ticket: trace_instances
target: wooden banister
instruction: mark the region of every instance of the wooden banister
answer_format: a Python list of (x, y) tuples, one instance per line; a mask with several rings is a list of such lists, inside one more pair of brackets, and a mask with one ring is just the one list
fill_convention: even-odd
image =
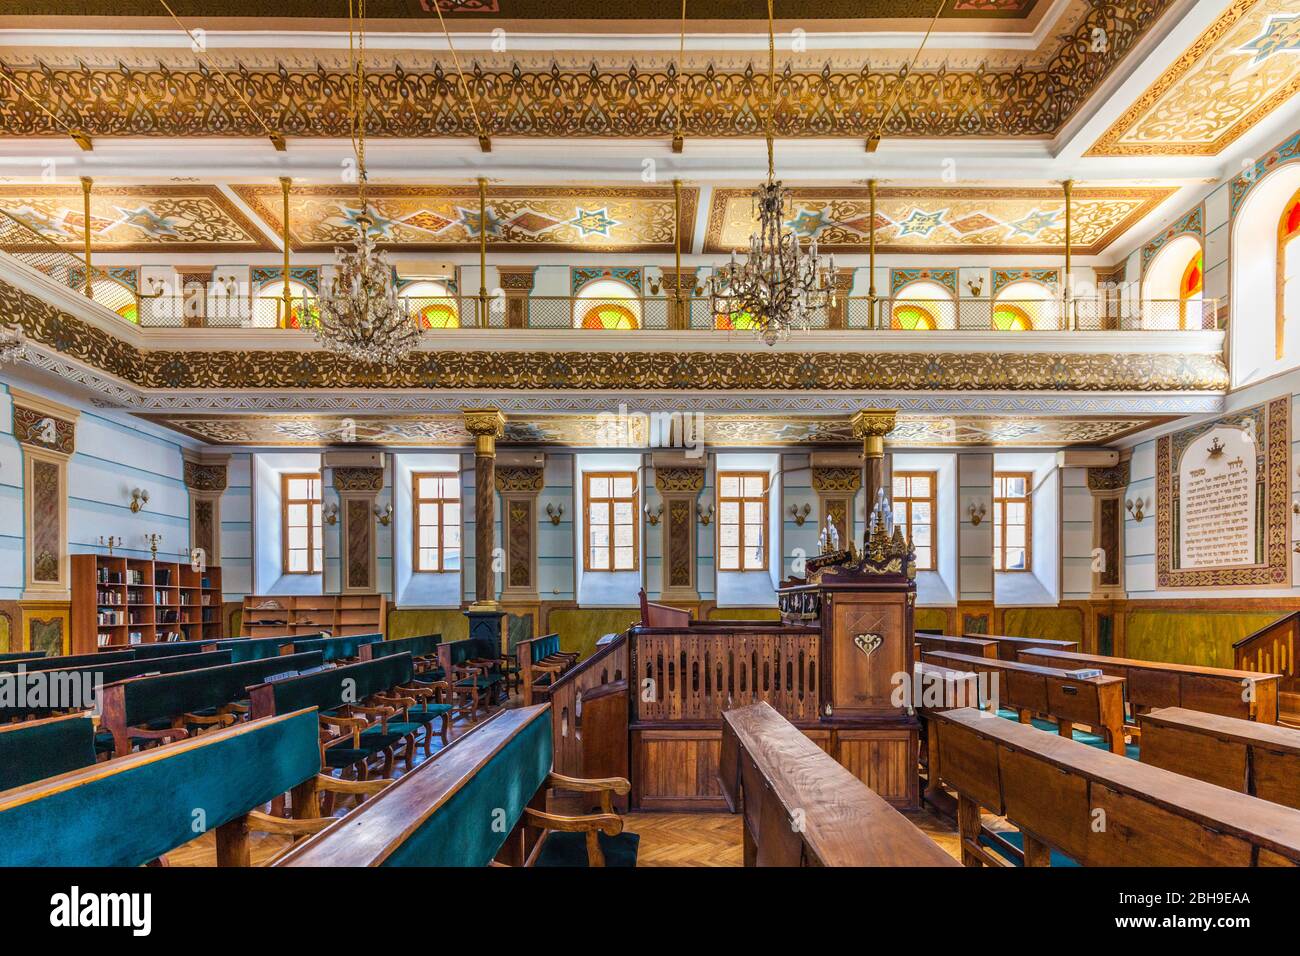
[(1300, 724), (1300, 672), (1297, 668), (1296, 657), (1297, 646), (1300, 646), (1300, 610), (1287, 614), (1268, 625), (1240, 639), (1233, 644), (1235, 667), (1239, 670), (1280, 674), (1279, 693), (1279, 718), (1287, 723)]

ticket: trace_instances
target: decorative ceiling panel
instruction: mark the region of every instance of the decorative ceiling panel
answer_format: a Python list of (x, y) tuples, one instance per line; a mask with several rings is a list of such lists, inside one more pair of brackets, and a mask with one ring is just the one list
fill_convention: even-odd
[[(315, 446), (341, 444), (408, 446), (469, 447), (474, 443), (459, 415), (344, 416), (329, 415), (221, 415), (151, 414), (142, 416), (208, 443), (253, 446)], [(1168, 420), (1164, 418), (1130, 418), (933, 416), (900, 414), (888, 441), (893, 447), (966, 446), (1065, 447), (1079, 445), (1100, 445)], [(502, 444), (595, 448), (650, 447), (651, 426), (649, 416), (560, 415), (508, 419)], [(819, 416), (712, 416), (702, 419), (703, 445), (717, 447), (817, 445), (856, 446), (848, 419)]]
[[(488, 248), (495, 250), (528, 248), (555, 250), (671, 252), (674, 246), (672, 186), (594, 187), (555, 187), (491, 186), (486, 206)], [(382, 244), (425, 251), (466, 251), (479, 249), (480, 230), (477, 186), (372, 185), (367, 189), (374, 237)], [(291, 191), (289, 216), (292, 247), (296, 250), (328, 250), (354, 242), (360, 209), (355, 186), (297, 186)], [(231, 187), (278, 235), (282, 229), (282, 202), (280, 186), (235, 186)], [(691, 249), (699, 190), (683, 187), (680, 225), (683, 250)]]
[[(214, 185), (95, 186), (91, 192), (90, 227), (93, 249), (103, 252), (148, 252), (261, 251), (274, 249), (257, 227)], [(79, 252), (84, 244), (85, 218), (81, 186), (0, 185), (0, 209), (56, 243)], [(33, 236), (32, 244), (17, 251), (44, 251), (50, 246)]]
[[(1024, 50), (1016, 63), (1004, 62), (996, 50), (981, 52), (981, 63), (958, 65), (970, 51), (933, 51), (939, 60), (908, 69), (881, 66), (888, 52), (850, 66), (824, 66), (804, 56), (786, 59), (773, 98), (760, 56), (744, 67), (688, 65), (680, 74), (668, 66), (541, 64), (475, 58), (465, 76), (475, 95), (472, 112), (450, 62), (427, 68), (428, 52), (411, 68), (387, 66), (367, 73), (368, 134), (377, 137), (478, 137), (475, 112), (489, 135), (508, 137), (668, 137), (679, 131), (687, 137), (753, 137), (760, 136), (771, 101), (773, 126), (779, 137), (863, 137), (878, 132), (887, 137), (1053, 137), (1173, 4), (1173, 0), (1116, 3), (1074, 0), (1040, 50)], [(283, 64), (251, 65), (236, 62), (215, 70), (188, 65), (45, 64), (44, 52), (19, 64), (10, 58), (0, 90), (0, 127), (10, 136), (64, 136), (73, 128), (91, 136), (267, 136), (268, 127), (287, 137), (347, 137), (351, 130), (349, 71), (286, 52)], [(970, 13), (998, 4), (969, 0)], [(18, 88), (43, 104), (35, 110)], [(800, 6), (794, 23), (810, 15)]]
[[(1060, 188), (891, 187), (878, 189), (875, 225), (878, 252), (964, 252), (976, 248), (985, 253), (1061, 253), (1064, 249), (1065, 204)], [(788, 225), (803, 238), (816, 238), (823, 249), (835, 252), (862, 252), (868, 248), (872, 224), (866, 187), (795, 187), (787, 214)], [(1080, 254), (1097, 254), (1176, 190), (1171, 187), (1074, 187), (1072, 205), (1072, 248)], [(747, 248), (755, 225), (750, 189), (714, 189), (704, 245), (705, 253), (724, 253)]]
[(1099, 156), (1170, 155), (1215, 155), (1300, 91), (1300, 15), (1295, 0), (1235, 0), (1099, 139), (1086, 155)]

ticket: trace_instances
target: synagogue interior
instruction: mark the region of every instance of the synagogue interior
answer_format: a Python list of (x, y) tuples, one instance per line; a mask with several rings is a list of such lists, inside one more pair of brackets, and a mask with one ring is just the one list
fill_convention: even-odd
[(1300, 865), (1300, 16), (1295, 0), (698, 0), (645, 7), (568, 0), (15, 0), (0, 10), (0, 602), (0, 867), (146, 868), (427, 866), (544, 868), (781, 867), (1294, 867)]

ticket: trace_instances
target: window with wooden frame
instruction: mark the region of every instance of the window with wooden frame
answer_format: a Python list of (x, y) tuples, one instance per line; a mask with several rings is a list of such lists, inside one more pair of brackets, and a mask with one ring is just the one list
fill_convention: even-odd
[(1001, 472), (994, 475), (993, 517), (994, 542), (994, 570), (1006, 572), (1031, 571), (1032, 547), (1032, 472)]
[(461, 570), (462, 543), (460, 475), (455, 472), (413, 472), (412, 477), (412, 494), (414, 523), (414, 571), (419, 572), (456, 572)]
[(637, 472), (586, 472), (583, 481), (586, 540), (584, 550), (584, 569), (589, 572), (611, 572), (634, 571), (639, 567), (639, 498)]
[(317, 473), (284, 473), (282, 477), (282, 571), (286, 574), (320, 574), (323, 569), (321, 511), (321, 476)]
[(901, 472), (894, 472), (892, 480), (892, 505), (896, 526), (901, 526), (907, 538), (913, 545), (916, 555), (915, 568), (920, 571), (930, 571), (936, 568), (936, 553), (935, 520), (937, 512), (937, 472)]
[(717, 530), (718, 540), (718, 571), (758, 571), (767, 569), (768, 504), (770, 475), (766, 472), (718, 472)]
[(1286, 321), (1300, 319), (1300, 189), (1287, 202), (1279, 221), (1277, 253), (1277, 299), (1275, 345), (1275, 357), (1282, 360), (1285, 353), (1285, 341), (1284, 336)]

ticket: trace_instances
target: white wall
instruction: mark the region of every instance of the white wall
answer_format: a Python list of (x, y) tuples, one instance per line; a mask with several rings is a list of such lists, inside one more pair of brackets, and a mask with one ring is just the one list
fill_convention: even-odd
[(958, 511), (957, 455), (952, 453), (921, 453), (895, 452), (891, 459), (891, 473), (906, 471), (932, 471), (936, 473), (936, 506), (932, 534), (936, 545), (937, 563), (933, 571), (917, 571), (917, 605), (944, 607), (955, 606), (958, 587)]
[[(574, 570), (577, 586), (577, 599), (580, 606), (598, 607), (603, 606), (625, 607), (636, 606), (645, 566), (646, 538), (646, 525), (642, 522), (640, 539), (639, 570), (624, 572), (584, 572), (583, 550), (586, 534), (581, 505), (576, 503), (573, 516), (574, 540)], [(642, 469), (642, 455), (638, 453), (610, 453), (606, 454), (580, 454), (575, 456), (574, 500), (580, 503), (582, 499), (583, 476), (589, 472), (612, 471), (637, 471), (641, 495), (640, 502), (644, 505), (647, 469)]]
[(1052, 605), (1060, 601), (1061, 526), (1060, 521), (1061, 477), (1053, 453), (1012, 453), (994, 455), (994, 471), (1031, 471), (1033, 476), (1033, 488), (1031, 500), (1031, 568), (1029, 572), (995, 572), (995, 602), (1000, 605)]
[[(415, 572), (413, 547), (415, 519), (413, 504), (412, 472), (436, 471), (460, 473), (460, 455), (455, 453), (441, 454), (400, 454), (392, 457), (392, 481), (391, 488), (394, 513), (390, 526), (392, 534), (380, 535), (380, 542), (392, 542), (393, 593), (398, 605), (420, 607), (460, 607), (462, 587), (460, 571), (430, 572)], [(464, 552), (462, 548), (462, 568), (464, 563)]]
[[(722, 471), (766, 472), (769, 477), (769, 500), (766, 549), (768, 558), (767, 570), (734, 572), (716, 571), (716, 599), (718, 607), (776, 606), (775, 588), (779, 584), (782, 568), (775, 556), (783, 554), (781, 531), (783, 522), (780, 507), (784, 497), (781, 470), (781, 456), (777, 454), (735, 453), (719, 453), (714, 456), (714, 489), (717, 485), (716, 474)], [(718, 520), (716, 496), (710, 501), (715, 507), (714, 518), (708, 527), (716, 554)]]
[[(283, 594), (322, 594), (326, 583), (322, 574), (283, 574), (281, 475), (287, 472), (321, 472), (321, 456), (316, 453), (260, 453), (253, 456), (254, 565), (254, 591), (260, 595)], [(336, 539), (341, 520), (336, 526), (323, 525), (326, 549), (325, 561), (327, 568), (332, 560), (329, 545), (332, 537)], [(330, 501), (331, 489), (322, 488), (323, 503)], [(337, 545), (333, 553), (333, 561), (337, 566)]]

